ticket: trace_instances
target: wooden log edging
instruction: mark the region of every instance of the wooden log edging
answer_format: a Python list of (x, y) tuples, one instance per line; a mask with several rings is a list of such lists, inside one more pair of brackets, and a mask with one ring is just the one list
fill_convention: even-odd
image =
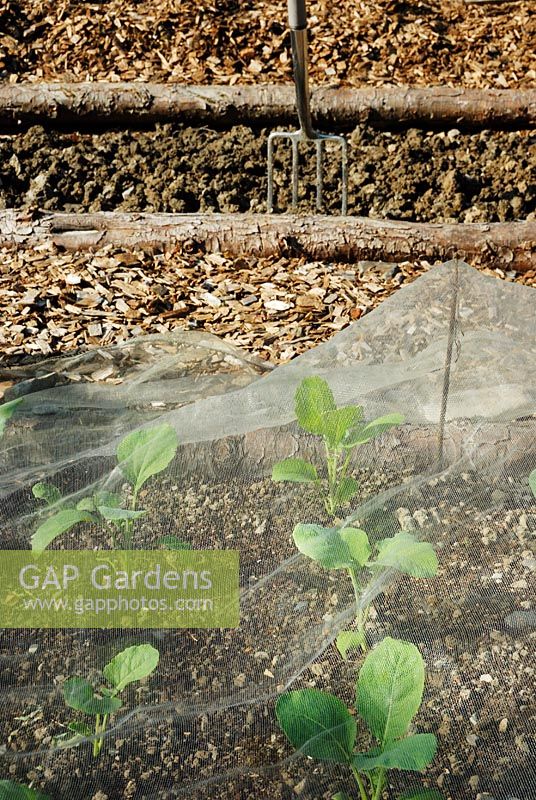
[(314, 260), (336, 260), (341, 261), (378, 260), (395, 262), (412, 259), (444, 260), (458, 258), (513, 270), (525, 271), (536, 265), (536, 220), (487, 224), (413, 223), (348, 216), (300, 216), (285, 214), (197, 214), (101, 212), (81, 214), (8, 210), (0, 212), (0, 246), (34, 246), (48, 241), (68, 250), (79, 250), (113, 245), (128, 248), (162, 248), (178, 245), (203, 248), (207, 251), (220, 252), (233, 256), (303, 255)]
[[(203, 124), (296, 125), (294, 85), (252, 85), (214, 86), (144, 83), (81, 82), (77, 83), (28, 83), (0, 85), (0, 132), (16, 132), (37, 124), (55, 128), (87, 130), (114, 127), (138, 127), (167, 122), (197, 125)], [(491, 128), (527, 129), (536, 127), (536, 90), (468, 89), (440, 86), (427, 88), (395, 87), (368, 87), (316, 88), (312, 90), (311, 103), (316, 124), (327, 129), (348, 129), (360, 123), (389, 128), (408, 127), (476, 129)]]

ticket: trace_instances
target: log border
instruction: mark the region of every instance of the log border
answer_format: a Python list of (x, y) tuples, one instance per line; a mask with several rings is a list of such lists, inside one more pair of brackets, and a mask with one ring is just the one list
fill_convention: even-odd
[(231, 256), (249, 255), (262, 256), (304, 256), (313, 260), (329, 260), (352, 262), (361, 260), (397, 262), (421, 258), (440, 261), (457, 258), (511, 270), (524, 271), (536, 267), (536, 220), (504, 223), (415, 223), (350, 216), (301, 216), (286, 214), (202, 214), (100, 212), (76, 214), (57, 212), (0, 211), (0, 246), (35, 246), (48, 242), (70, 251), (99, 248), (109, 245), (131, 248), (162, 249), (179, 246), (194, 249), (198, 247), (210, 252), (221, 252)]
[[(146, 83), (81, 82), (77, 83), (42, 83), (0, 84), (0, 132), (9, 133), (20, 131), (37, 124), (52, 128), (90, 131), (115, 127), (143, 127), (170, 122), (195, 125), (210, 124), (223, 127), (235, 124), (296, 126), (295, 90), (292, 84), (226, 85), (216, 86)], [(414, 126), (429, 129), (530, 129), (536, 127), (536, 90), (469, 89), (444, 86), (428, 87), (316, 87), (311, 94), (311, 105), (316, 124), (327, 129), (345, 130), (360, 124), (392, 129)]]

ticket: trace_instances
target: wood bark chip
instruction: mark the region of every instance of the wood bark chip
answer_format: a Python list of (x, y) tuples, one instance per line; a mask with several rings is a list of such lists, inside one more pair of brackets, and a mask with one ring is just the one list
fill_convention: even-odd
[(232, 214), (196, 214), (104, 212), (81, 214), (39, 212), (34, 215), (8, 210), (0, 213), (0, 246), (34, 246), (49, 241), (62, 248), (75, 250), (114, 245), (130, 248), (158, 248), (180, 244), (203, 246), (206, 250), (236, 256), (302, 255), (312, 259), (345, 261), (368, 260), (397, 261), (414, 258), (445, 260), (454, 257), (469, 259), (474, 257), (491, 266), (523, 271), (534, 266), (536, 251), (536, 220), (504, 223), (468, 224), (451, 224), (413, 223), (357, 217)]
[[(19, 131), (37, 123), (48, 127), (89, 129), (119, 126), (140, 126), (166, 122), (193, 124), (254, 124), (263, 125), (292, 124), (296, 120), (294, 85), (187, 86), (174, 84), (138, 83), (33, 83), (0, 85), (0, 130), (6, 132)], [(359, 123), (368, 123), (380, 127), (419, 126), (429, 128), (508, 128), (519, 129), (536, 127), (536, 90), (454, 89), (443, 85), (429, 88), (380, 87), (342, 88), (318, 88), (312, 91), (312, 111), (318, 126), (350, 128)]]

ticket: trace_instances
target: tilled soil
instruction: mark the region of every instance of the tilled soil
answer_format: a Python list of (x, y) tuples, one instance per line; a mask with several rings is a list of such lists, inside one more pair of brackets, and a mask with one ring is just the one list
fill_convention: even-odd
[[(0, 0), (0, 79), (49, 80), (115, 80), (174, 81), (182, 83), (224, 83), (291, 80), (286, 0), (264, 0), (260, 3), (244, 3), (233, 0), (212, 3), (193, 0), (106, 0)], [(311, 39), (311, 73), (314, 83), (429, 85), (439, 83), (476, 87), (513, 88), (535, 84), (533, 49), (534, 35), (533, 0), (511, 3), (473, 3), (456, 0), (406, 2), (399, 0), (341, 0), (334, 2), (312, 0), (308, 4)]]
[[(144, 132), (111, 132), (95, 135), (48, 133), (37, 126), (18, 136), (0, 138), (0, 207), (37, 207), (72, 211), (131, 210), (186, 212), (236, 212), (266, 210), (266, 132), (238, 126), (225, 131), (166, 125)], [(349, 214), (413, 221), (493, 222), (532, 218), (536, 207), (536, 137), (529, 132), (429, 133), (414, 129), (400, 133), (381, 132), (360, 126), (350, 135), (349, 188)], [(337, 148), (327, 151), (325, 167), (325, 210), (336, 212), (340, 206), (340, 154)], [(277, 152), (275, 176), (278, 210), (286, 210), (290, 202), (290, 148), (281, 143)], [(315, 166), (311, 151), (304, 148), (300, 176), (300, 211), (314, 210)]]
[[(302, 560), (263, 589), (261, 578), (269, 565), (283, 565), (295, 550), (289, 534), (297, 518), (319, 519), (313, 500), (298, 487), (275, 486), (270, 480), (255, 480), (248, 486), (235, 477), (221, 483), (188, 482), (177, 478), (163, 480), (164, 497), (171, 498), (168, 513), (161, 515), (162, 497), (149, 491), (143, 499), (149, 513), (138, 543), (150, 547), (162, 526), (200, 547), (238, 547), (243, 555), (242, 582), (256, 592), (253, 606), (244, 596), (241, 627), (236, 631), (162, 631), (148, 632), (35, 631), (5, 632), (0, 641), (0, 665), (4, 711), (0, 737), (3, 753), (2, 772), (22, 781), (33, 780), (55, 798), (79, 797), (87, 800), (189, 797), (234, 800), (289, 800), (297, 795), (307, 800), (332, 797), (335, 791), (352, 788), (342, 767), (319, 766), (300, 758), (287, 764), (291, 749), (274, 722), (273, 703), (281, 683), (307, 656), (295, 646), (299, 638), (310, 645), (321, 621), (330, 619), (352, 602), (349, 582), (341, 572), (329, 574)], [(388, 634), (417, 643), (426, 662), (425, 700), (415, 721), (415, 731), (436, 733), (440, 742), (437, 757), (424, 776), (393, 774), (393, 797), (409, 785), (439, 787), (446, 800), (473, 800), (478, 796), (525, 798), (524, 791), (536, 777), (530, 763), (533, 612), (529, 610), (535, 564), (532, 549), (536, 527), (536, 515), (527, 513), (526, 489), (511, 493), (509, 508), (494, 506), (492, 489), (474, 473), (432, 483), (413, 498), (410, 509), (395, 503), (391, 512), (401, 526), (422, 529), (437, 545), (440, 567), (438, 577), (429, 580), (403, 579), (377, 598), (367, 627), (371, 644)], [(111, 655), (130, 643), (150, 640), (161, 650), (159, 670), (138, 688), (125, 692), (126, 710), (141, 704), (140, 713), (129, 719), (122, 711), (111, 730), (100, 758), (93, 761), (87, 746), (51, 752), (51, 744), (71, 716), (61, 698), (61, 684), (73, 673), (97, 677), (97, 670)], [(362, 656), (344, 662), (330, 646), (307, 667), (293, 687), (315, 686), (335, 693), (350, 705), (353, 701), (355, 680)], [(403, 477), (363, 471), (359, 474), (365, 494), (374, 494)], [(61, 546), (92, 546), (97, 532), (89, 529), (62, 538)], [(195, 715), (189, 713), (212, 697), (222, 704)], [(262, 641), (253, 636), (257, 626), (270, 632)], [(360, 728), (359, 747), (368, 747), (367, 735)], [(291, 628), (279, 608), (291, 609)], [(226, 704), (230, 697), (239, 702), (235, 707)]]

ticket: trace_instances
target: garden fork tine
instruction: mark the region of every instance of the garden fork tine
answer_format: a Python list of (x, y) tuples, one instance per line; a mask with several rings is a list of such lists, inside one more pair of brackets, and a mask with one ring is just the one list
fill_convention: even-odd
[(298, 144), (303, 141), (314, 141), (316, 145), (316, 208), (320, 211), (322, 207), (323, 181), (323, 143), (328, 140), (336, 141), (341, 144), (342, 198), (341, 211), (344, 216), (347, 212), (348, 181), (347, 176), (347, 143), (344, 136), (324, 134), (315, 131), (312, 126), (309, 96), (307, 54), (307, 21), (305, 0), (288, 0), (289, 25), (291, 33), (297, 111), (300, 127), (298, 131), (276, 131), (269, 134), (268, 141), (268, 193), (267, 202), (268, 212), (273, 212), (274, 191), (273, 172), (273, 159), (274, 139), (279, 138), (290, 139), (292, 148), (292, 208), (296, 209), (298, 201), (298, 165), (299, 159)]

